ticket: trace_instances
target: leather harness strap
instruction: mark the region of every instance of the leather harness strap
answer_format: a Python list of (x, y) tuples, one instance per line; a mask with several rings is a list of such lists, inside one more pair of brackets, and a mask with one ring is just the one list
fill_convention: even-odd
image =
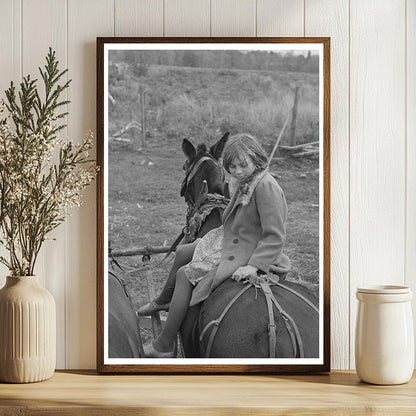
[(239, 297), (249, 289), (253, 285), (248, 285), (238, 292), (231, 300), (227, 305), (222, 313), (219, 318), (208, 323), (205, 327), (201, 333), (200, 338), (201, 342), (206, 332), (210, 327), (214, 325), (214, 327), (211, 332), (205, 356), (205, 358), (209, 358), (214, 339), (217, 332), (220, 324), (228, 311)]
[(319, 314), (319, 311), (317, 307), (310, 301), (307, 298), (300, 294), (296, 291), (279, 283), (274, 283), (278, 286), (292, 293), (301, 299), (310, 306), (313, 310)]
[(260, 285), (265, 297), (268, 310), (269, 320), (268, 330), (269, 336), (269, 358), (275, 358), (276, 342), (276, 326), (274, 318), (273, 306), (272, 299), (273, 295), (270, 286), (265, 282), (260, 282)]
[(186, 182), (186, 186), (188, 185), (195, 175), (202, 163), (208, 160), (212, 160), (215, 163), (211, 157), (205, 156), (201, 158), (193, 164), (189, 172), (186, 176), (185, 180)]
[(119, 277), (113, 272), (110, 270), (107, 272), (112, 275), (119, 283), (121, 287), (122, 287), (125, 294), (127, 298), (131, 298), (130, 297), (128, 293), (126, 288), (127, 286), (127, 282), (123, 279)]
[(180, 243), (184, 237), (185, 235), (184, 228), (175, 240), (169, 249), (162, 261), (162, 263), (169, 257), (171, 253), (175, 251), (177, 247)]
[[(293, 356), (295, 359), (298, 355), (298, 346), (303, 345), (301, 339), (300, 334), (297, 328), (296, 324), (289, 314), (285, 311), (283, 309), (274, 296), (272, 294), (272, 301), (279, 312), (279, 313), (282, 318), (286, 328), (288, 332), (292, 343), (293, 352)], [(299, 349), (299, 358), (303, 358), (304, 354), (303, 351), (303, 347)]]
[[(269, 358), (275, 358), (276, 350), (276, 326), (274, 318), (273, 303), (281, 316), (290, 337), (292, 345), (294, 358), (304, 358), (304, 345), (298, 328), (293, 318), (284, 310), (275, 297), (267, 281), (258, 281), (259, 284), (265, 296), (269, 318), (268, 330), (269, 340)], [(236, 294), (226, 306), (218, 319), (210, 321), (204, 328), (201, 333), (199, 339), (202, 341), (207, 331), (213, 326), (208, 342), (205, 358), (209, 358), (214, 340), (220, 324), (229, 310), (239, 297), (250, 288), (257, 285), (250, 283)], [(288, 288), (282, 284), (273, 282), (272, 284), (285, 289), (298, 297), (319, 313), (318, 309), (307, 299), (293, 289)]]

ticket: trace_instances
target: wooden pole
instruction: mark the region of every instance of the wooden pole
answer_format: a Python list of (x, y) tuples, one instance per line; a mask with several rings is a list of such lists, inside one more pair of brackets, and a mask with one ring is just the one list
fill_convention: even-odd
[(272, 160), (274, 155), (283, 136), (283, 134), (289, 121), (290, 117), (290, 113), (289, 113), (286, 119), (279, 135), (276, 141), (273, 149), (270, 155), (269, 156), (267, 166), (270, 166)]
[(299, 86), (296, 86), (295, 91), (294, 98), (294, 102), (292, 110), (292, 117), (290, 133), (290, 145), (295, 147), (296, 143), (296, 122), (298, 106), (298, 100)]
[(145, 88), (143, 87), (141, 87), (141, 116), (142, 136), (142, 145), (143, 151), (146, 147), (146, 131), (145, 108)]
[(148, 246), (143, 248), (137, 247), (133, 247), (128, 249), (118, 250), (113, 250), (110, 254), (114, 257), (130, 256), (141, 255), (146, 255), (146, 254), (150, 255), (166, 253), (170, 250), (170, 246), (160, 246), (152, 247)]
[[(156, 294), (154, 286), (152, 270), (147, 268), (144, 272), (147, 284), (148, 299), (150, 303), (152, 301), (156, 298)], [(160, 316), (159, 312), (158, 312), (151, 316), (152, 327), (154, 339), (161, 333), (162, 328)], [(149, 263), (149, 259), (145, 258), (143, 261), (144, 265), (146, 265)]]

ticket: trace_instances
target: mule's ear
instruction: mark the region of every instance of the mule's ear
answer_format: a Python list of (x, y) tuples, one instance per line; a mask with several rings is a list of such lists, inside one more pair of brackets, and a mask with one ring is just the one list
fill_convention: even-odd
[(217, 143), (212, 146), (211, 145), (210, 151), (211, 155), (217, 160), (221, 157), (226, 143), (229, 137), (229, 132), (227, 132)]
[(196, 156), (196, 150), (193, 144), (187, 139), (183, 139), (182, 146), (183, 153), (184, 153), (186, 157), (190, 160), (194, 157)]

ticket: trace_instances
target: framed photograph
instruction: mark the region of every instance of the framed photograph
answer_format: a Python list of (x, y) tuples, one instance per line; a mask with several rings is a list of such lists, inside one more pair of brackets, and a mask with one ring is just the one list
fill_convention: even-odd
[(330, 371), (330, 38), (97, 38), (97, 160), (100, 167), (97, 195), (97, 371), (105, 373), (273, 373)]

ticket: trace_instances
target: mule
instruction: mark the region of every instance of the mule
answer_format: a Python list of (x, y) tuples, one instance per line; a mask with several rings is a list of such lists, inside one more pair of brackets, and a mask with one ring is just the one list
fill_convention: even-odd
[(218, 227), (222, 224), (222, 214), (229, 200), (224, 198), (225, 176), (221, 163), (221, 157), (226, 143), (229, 137), (229, 133), (226, 133), (220, 140), (208, 149), (205, 144), (201, 144), (196, 148), (188, 139), (184, 139), (182, 145), (182, 149), (186, 159), (183, 168), (185, 172), (185, 178), (182, 183), (181, 190), (181, 195), (185, 198), (188, 208), (186, 219), (185, 236), (185, 243), (191, 243), (197, 238), (201, 237), (211, 230)]
[(230, 279), (225, 281), (215, 289), (205, 302), (190, 308), (181, 329), (181, 335), (184, 340), (185, 356), (189, 358), (319, 358), (319, 323), (318, 300), (308, 289), (301, 285), (293, 282), (285, 281), (269, 285), (279, 308), (273, 303), (271, 316), (265, 295), (261, 288), (239, 282)]
[(136, 358), (144, 355), (141, 349), (142, 343), (137, 318), (128, 294), (125, 289), (125, 283), (112, 272), (108, 272), (108, 354), (109, 358)]

